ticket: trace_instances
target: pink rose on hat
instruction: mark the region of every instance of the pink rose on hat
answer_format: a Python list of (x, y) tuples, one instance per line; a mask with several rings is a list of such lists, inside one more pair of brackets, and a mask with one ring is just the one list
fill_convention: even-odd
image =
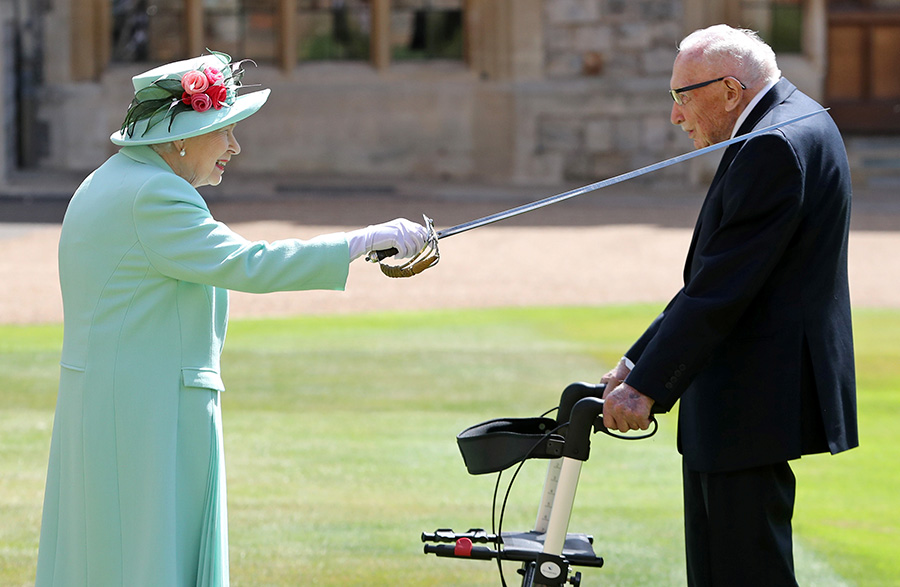
[(181, 84), (185, 91), (187, 93), (192, 95), (201, 93), (206, 91), (210, 84), (206, 74), (197, 70), (192, 70), (185, 73), (182, 77)]
[(198, 112), (204, 112), (208, 110), (213, 106), (213, 102), (209, 95), (205, 93), (190, 94), (190, 104), (193, 109)]
[(189, 105), (195, 112), (204, 112), (212, 108), (218, 110), (227, 105), (227, 89), (224, 84), (225, 76), (219, 69), (211, 66), (205, 66), (202, 71), (198, 69), (186, 72), (181, 79), (181, 85), (184, 90), (181, 98), (182, 102)]
[(215, 85), (224, 83), (225, 76), (220, 70), (216, 68), (211, 66), (207, 66), (203, 71), (208, 81), (210, 86), (215, 86)]

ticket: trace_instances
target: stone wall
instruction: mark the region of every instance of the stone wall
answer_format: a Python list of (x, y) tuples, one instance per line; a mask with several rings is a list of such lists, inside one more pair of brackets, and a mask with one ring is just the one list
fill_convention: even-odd
[[(272, 88), (272, 97), (261, 112), (238, 127), (238, 136), (244, 150), (233, 165), (252, 172), (287, 172), (340, 176), (393, 177), (531, 184), (596, 181), (691, 149), (691, 143), (669, 121), (671, 101), (666, 92), (676, 45), (682, 35), (680, 0), (545, 0), (525, 3), (514, 0), (483, 0), (509, 3), (509, 10), (531, 11), (517, 16), (516, 40), (502, 50), (531, 47), (524, 39), (542, 40), (543, 71), (494, 77), (468, 68), (462, 63), (399, 63), (379, 72), (362, 63), (304, 64), (287, 73), (268, 65), (249, 71), (245, 80)], [(119, 65), (107, 69), (97, 82), (65, 83), (62, 75), (51, 75), (41, 97), (41, 117), (50, 122), (50, 152), (42, 165), (65, 170), (90, 170), (115, 150), (107, 138), (118, 127), (130, 99), (130, 76), (139, 72), (141, 67)], [(688, 165), (647, 176), (646, 183), (682, 182), (697, 175)], [(63, 63), (64, 49), (47, 44), (49, 63)], [(52, 13), (47, 20), (61, 25)]]
[[(526, 88), (523, 94), (535, 126), (534, 157), (556, 160), (557, 175), (566, 180), (588, 181), (629, 170), (691, 148), (679, 129), (669, 123), (671, 100), (666, 93), (677, 42), (682, 38), (681, 3), (676, 0), (546, 0), (544, 26), (546, 65), (546, 79), (541, 89)], [(684, 178), (686, 169), (673, 169), (645, 179), (650, 182), (664, 181), (673, 174)]]

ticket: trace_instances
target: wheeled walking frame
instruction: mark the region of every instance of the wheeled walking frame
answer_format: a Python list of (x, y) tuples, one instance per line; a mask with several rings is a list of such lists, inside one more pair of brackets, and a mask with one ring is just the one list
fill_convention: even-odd
[[(522, 587), (580, 585), (581, 573), (572, 571), (572, 566), (601, 567), (604, 560), (593, 551), (593, 537), (583, 534), (568, 534), (568, 527), (582, 465), (589, 457), (591, 433), (601, 431), (617, 438), (630, 439), (648, 438), (656, 432), (658, 425), (654, 418), (649, 432), (636, 436), (621, 436), (607, 431), (602, 422), (604, 384), (572, 383), (561, 394), (556, 420), (546, 417), (491, 420), (466, 429), (457, 436), (458, 445), (469, 473), (475, 475), (502, 471), (528, 459), (550, 459), (534, 530), (526, 532), (507, 532), (489, 533), (482, 529), (473, 529), (459, 534), (447, 529), (421, 534), (425, 553), (437, 556), (489, 560), (521, 562)], [(501, 581), (505, 584), (501, 567)]]

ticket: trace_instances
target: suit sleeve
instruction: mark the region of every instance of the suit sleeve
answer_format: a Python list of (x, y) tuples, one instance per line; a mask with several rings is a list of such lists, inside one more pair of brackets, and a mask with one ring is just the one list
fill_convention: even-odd
[(730, 335), (788, 247), (800, 221), (803, 193), (804, 171), (795, 151), (781, 133), (772, 133), (749, 140), (744, 144), (721, 181), (721, 217), (700, 219), (716, 224), (708, 236), (699, 241), (693, 255), (689, 280), (627, 354), (637, 364), (627, 379), (628, 384), (655, 400), (661, 409), (670, 409), (717, 348)]
[(349, 249), (343, 233), (320, 236), (309, 240), (289, 239), (271, 242), (247, 240), (213, 218), (200, 194), (184, 180), (169, 172), (153, 175), (141, 188), (135, 200), (133, 214), (138, 239), (153, 267), (162, 274), (181, 280), (205, 284), (232, 290), (259, 293), (279, 291), (320, 289), (344, 290), (349, 270)]

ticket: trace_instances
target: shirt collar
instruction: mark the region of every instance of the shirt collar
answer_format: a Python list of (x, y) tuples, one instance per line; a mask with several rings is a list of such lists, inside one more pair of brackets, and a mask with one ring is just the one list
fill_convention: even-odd
[(731, 134), (731, 138), (734, 138), (743, 123), (747, 118), (753, 109), (761, 100), (768, 91), (780, 80), (777, 79), (772, 80), (756, 94), (741, 113), (738, 118), (734, 126)]

